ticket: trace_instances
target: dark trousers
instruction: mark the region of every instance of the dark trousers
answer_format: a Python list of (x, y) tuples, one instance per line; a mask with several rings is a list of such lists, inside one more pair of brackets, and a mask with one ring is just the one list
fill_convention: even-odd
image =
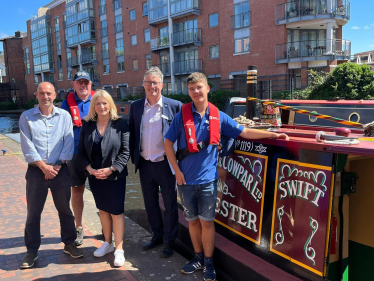
[(29, 164), (26, 174), (26, 188), (27, 210), (27, 217), (24, 236), (26, 248), (28, 253), (36, 254), (41, 244), (40, 224), (41, 218), (41, 214), (43, 210), (49, 189), (51, 190), (54, 203), (59, 215), (61, 230), (61, 241), (67, 245), (73, 244), (76, 238), (76, 233), (73, 215), (69, 204), (71, 196), (70, 177), (69, 170), (67, 165), (63, 165), (57, 176), (54, 179), (46, 180), (43, 172), (37, 167)]
[[(158, 239), (163, 238), (164, 243), (171, 243), (177, 238), (178, 224), (177, 196), (175, 176), (172, 173), (168, 162), (166, 159), (160, 162), (154, 162), (148, 161), (141, 157), (140, 156), (138, 168), (140, 175), (140, 179), (146, 211), (148, 216), (148, 220), (152, 230), (154, 239)], [(163, 221), (159, 203), (159, 187), (160, 185), (165, 208), (164, 215), (164, 219)]]

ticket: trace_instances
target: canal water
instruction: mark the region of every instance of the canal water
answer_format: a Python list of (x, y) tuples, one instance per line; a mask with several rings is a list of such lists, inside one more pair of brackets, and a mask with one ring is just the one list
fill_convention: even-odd
[[(128, 166), (129, 174), (126, 180), (127, 184), (126, 185), (125, 211), (125, 215), (133, 220), (143, 227), (150, 231), (149, 225), (144, 207), (143, 197), (142, 192), (140, 185), (139, 179), (139, 175), (134, 173), (134, 166), (129, 160)], [(19, 123), (20, 114), (0, 114), (0, 134), (5, 135), (14, 139), (11, 134), (15, 134), (19, 133), (19, 128), (18, 121)], [(85, 187), (89, 190), (88, 180)]]

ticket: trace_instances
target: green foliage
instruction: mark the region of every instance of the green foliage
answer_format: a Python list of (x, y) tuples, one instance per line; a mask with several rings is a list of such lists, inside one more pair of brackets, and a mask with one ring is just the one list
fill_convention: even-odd
[[(289, 90), (285, 90), (283, 91), (277, 91), (272, 93), (272, 99), (281, 100), (287, 100), (291, 99), (291, 94)], [(295, 90), (294, 93), (294, 98), (297, 99), (305, 99), (307, 98), (305, 92), (300, 90)]]
[(183, 92), (179, 93), (174, 93), (166, 94), (165, 96), (172, 99), (180, 101), (183, 103), (188, 103), (192, 101), (189, 95), (188, 94), (184, 94)]
[(364, 64), (363, 65), (359, 65), (349, 62), (338, 65), (331, 73), (326, 73), (318, 74), (312, 71), (310, 73), (312, 77), (312, 83), (304, 92), (308, 99), (316, 100), (323, 99), (334, 99), (338, 97), (348, 100), (374, 99), (374, 72), (370, 70), (370, 67)]
[(17, 108), (17, 103), (11, 102), (0, 102), (0, 110), (16, 110)]
[(210, 102), (216, 106), (217, 106), (219, 110), (223, 111), (225, 104), (228, 98), (234, 97), (238, 97), (239, 96), (239, 92), (238, 91), (226, 90), (218, 90), (210, 93), (208, 97), (209, 102)]
[(144, 96), (140, 94), (135, 94), (137, 95), (128, 95), (124, 98), (120, 101), (133, 101), (143, 98)]
[(30, 100), (24, 103), (23, 106), (24, 109), (29, 109), (34, 108), (34, 105), (37, 104), (38, 104), (38, 100), (34, 99), (36, 100), (33, 99), (31, 100)]

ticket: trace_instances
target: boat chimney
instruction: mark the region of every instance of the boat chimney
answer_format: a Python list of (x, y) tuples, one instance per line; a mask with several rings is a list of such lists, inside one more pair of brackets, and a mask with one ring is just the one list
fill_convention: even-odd
[[(257, 66), (252, 65), (247, 67), (247, 97), (256, 97), (257, 87)], [(253, 102), (246, 100), (246, 118), (252, 120), (255, 115), (255, 102)]]

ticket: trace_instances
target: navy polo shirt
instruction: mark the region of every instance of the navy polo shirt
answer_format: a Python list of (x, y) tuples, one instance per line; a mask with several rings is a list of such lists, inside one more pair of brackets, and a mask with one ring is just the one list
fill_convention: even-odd
[[(91, 99), (91, 95), (89, 95), (88, 99), (84, 101), (83, 101), (79, 98), (75, 92), (74, 91), (74, 96), (77, 104), (81, 119), (88, 115), (90, 104)], [(74, 150), (74, 154), (78, 154), (78, 149), (79, 139), (81, 127), (76, 127), (76, 125), (73, 129), (74, 137), (74, 146), (75, 146)], [(62, 103), (60, 108), (64, 109), (70, 113), (70, 109), (67, 102), (67, 98)]]
[[(214, 145), (209, 145), (208, 147), (203, 149), (197, 153), (193, 153), (186, 156), (183, 161), (178, 163), (181, 170), (184, 175), (185, 179), (187, 185), (203, 184), (211, 182), (218, 178), (217, 162), (218, 154), (218, 146)], [(178, 149), (183, 149), (187, 148), (186, 137), (183, 124), (181, 110), (174, 118), (168, 131), (164, 137), (173, 143), (178, 140)], [(197, 142), (206, 141), (209, 137), (209, 107), (203, 117), (196, 111), (192, 103), (193, 120), (194, 119)], [(237, 138), (244, 128), (223, 112), (219, 111), (221, 127), (221, 135), (233, 138)]]

